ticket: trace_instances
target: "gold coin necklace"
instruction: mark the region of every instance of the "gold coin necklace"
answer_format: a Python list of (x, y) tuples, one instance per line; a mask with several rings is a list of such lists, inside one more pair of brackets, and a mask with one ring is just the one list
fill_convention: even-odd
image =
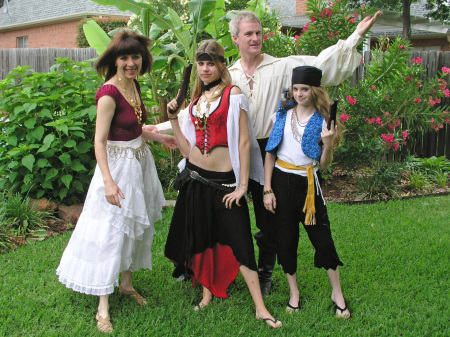
[(133, 87), (134, 95), (135, 99), (130, 98), (128, 91), (122, 83), (122, 79), (119, 77), (118, 79), (120, 87), (122, 88), (125, 94), (126, 98), (129, 102), (132, 107), (137, 118), (138, 124), (141, 124), (142, 120), (142, 110), (139, 101), (139, 97), (134, 83), (133, 82)]
[[(210, 115), (210, 100), (207, 98), (205, 93), (202, 93), (202, 94), (197, 102), (195, 112), (195, 126), (197, 130), (202, 130), (200, 129), (206, 130), (208, 123), (208, 119)], [(216, 95), (220, 93), (221, 85), (219, 85), (211, 97), (215, 97)], [(201, 110), (201, 104), (203, 103), (206, 102), (206, 111), (202, 113)]]

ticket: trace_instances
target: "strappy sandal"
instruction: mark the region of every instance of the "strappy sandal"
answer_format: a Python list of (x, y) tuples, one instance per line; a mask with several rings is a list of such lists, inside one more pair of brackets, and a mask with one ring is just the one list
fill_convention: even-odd
[(113, 327), (110, 321), (110, 316), (108, 316), (105, 318), (101, 317), (97, 311), (95, 318), (97, 322), (97, 329), (102, 333), (109, 333), (113, 332)]
[(298, 312), (300, 310), (299, 305), (296, 307), (292, 306), (289, 302), (287, 303), (286, 312), (291, 314), (295, 312)]
[[(259, 320), (263, 320), (270, 328), (275, 329), (281, 328), (283, 325), (281, 321), (278, 321), (275, 317), (274, 319), (270, 318), (264, 318), (256, 314), (256, 319)], [(268, 322), (271, 322), (276, 325), (274, 326), (273, 326)]]
[[(344, 308), (341, 308), (333, 301), (336, 317), (337, 318), (343, 319), (347, 319), (351, 318), (351, 314), (346, 302), (343, 303), (345, 304)], [(349, 313), (344, 315), (344, 312), (346, 311)], [(339, 312), (340, 310), (340, 314)]]
[(134, 290), (130, 291), (129, 290), (125, 290), (122, 286), (119, 286), (119, 293), (121, 293), (121, 294), (133, 297), (138, 305), (147, 305), (147, 303), (146, 299), (139, 294)]

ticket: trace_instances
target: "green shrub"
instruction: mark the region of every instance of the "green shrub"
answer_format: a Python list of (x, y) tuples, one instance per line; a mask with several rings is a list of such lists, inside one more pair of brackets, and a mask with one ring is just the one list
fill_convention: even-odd
[(409, 185), (413, 190), (417, 190), (419, 191), (424, 189), (429, 183), (429, 182), (428, 178), (426, 174), (418, 170), (413, 170), (408, 174)]
[(30, 205), (30, 198), (26, 196), (23, 199), (19, 193), (5, 192), (5, 191), (1, 194), (0, 209), (0, 227), (8, 230), (16, 235), (26, 235), (33, 231), (41, 229), (46, 227), (46, 223), (45, 219), (51, 216), (50, 212), (46, 211), (35, 211)]
[(360, 191), (365, 194), (370, 198), (380, 199), (387, 196), (390, 197), (397, 196), (397, 181), (401, 179), (401, 175), (403, 170), (403, 165), (396, 163), (379, 163), (373, 169), (368, 169), (357, 177), (357, 185)]
[(35, 198), (44, 197), (69, 203), (78, 202), (84, 199), (96, 162), (92, 148), (95, 129), (94, 121), (96, 114), (94, 99), (97, 88), (102, 84), (101, 80), (87, 62), (74, 63), (64, 58), (57, 58), (55, 65), (49, 73), (34, 73), (29, 66), (15, 68), (0, 84), (0, 111), (6, 112), (0, 119), (3, 131), (0, 137), (0, 176), (6, 177), (0, 181), (0, 190), (5, 189)]
[(1, 253), (7, 250), (11, 247), (11, 241), (9, 237), (7, 224), (0, 222), (0, 253)]
[(83, 25), (89, 20), (93, 20), (107, 33), (117, 28), (126, 27), (128, 22), (128, 18), (122, 17), (108, 17), (104, 18), (97, 17), (81, 20), (77, 27), (77, 32), (76, 43), (79, 48), (86, 48), (90, 47), (83, 30)]
[(438, 186), (439, 187), (443, 188), (447, 186), (448, 180), (448, 172), (443, 171), (439, 171), (434, 174), (434, 180)]

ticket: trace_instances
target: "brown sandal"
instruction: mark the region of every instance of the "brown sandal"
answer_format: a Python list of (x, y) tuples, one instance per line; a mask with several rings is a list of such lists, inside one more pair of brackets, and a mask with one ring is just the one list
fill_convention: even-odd
[(102, 333), (109, 333), (113, 332), (113, 327), (110, 321), (110, 316), (108, 316), (105, 318), (101, 317), (97, 311), (97, 313), (95, 318), (97, 322), (97, 329)]
[(133, 297), (138, 305), (147, 305), (147, 303), (146, 299), (139, 294), (134, 290), (130, 291), (129, 290), (125, 290), (122, 286), (119, 286), (119, 291), (121, 294)]

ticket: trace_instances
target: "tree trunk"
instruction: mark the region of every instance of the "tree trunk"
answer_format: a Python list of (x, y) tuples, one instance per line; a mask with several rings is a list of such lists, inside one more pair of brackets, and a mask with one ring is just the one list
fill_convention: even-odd
[(403, 14), (403, 32), (402, 37), (410, 41), (411, 37), (411, 19), (410, 14), (411, 0), (402, 0)]

